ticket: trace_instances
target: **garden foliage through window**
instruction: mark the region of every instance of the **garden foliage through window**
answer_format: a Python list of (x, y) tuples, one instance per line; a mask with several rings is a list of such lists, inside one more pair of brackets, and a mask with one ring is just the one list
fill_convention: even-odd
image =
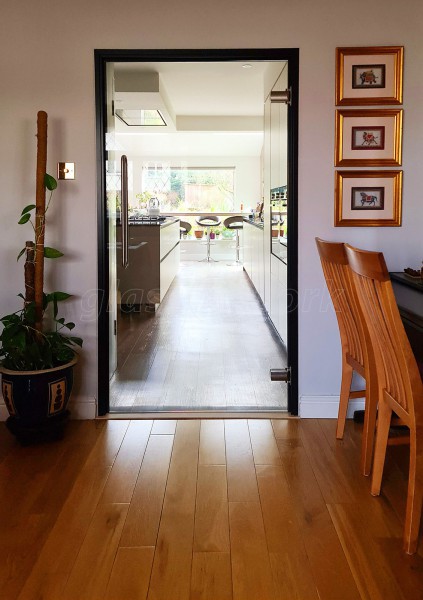
[(135, 195), (141, 203), (147, 202), (150, 197), (154, 196), (159, 197), (161, 212), (229, 212), (234, 210), (234, 190), (235, 168), (231, 167), (206, 168), (200, 167), (173, 167), (159, 163), (157, 164), (150, 164), (143, 167), (141, 177), (141, 185), (142, 193)]

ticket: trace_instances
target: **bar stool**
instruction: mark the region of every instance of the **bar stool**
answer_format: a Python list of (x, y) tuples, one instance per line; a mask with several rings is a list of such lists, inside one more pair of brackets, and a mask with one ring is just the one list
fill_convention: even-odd
[(239, 264), (240, 262), (240, 251), (239, 234), (239, 230), (243, 229), (243, 216), (233, 216), (225, 219), (223, 224), (227, 229), (236, 231), (236, 263)]
[(207, 228), (207, 243), (206, 241), (207, 249), (207, 253), (206, 257), (199, 262), (205, 261), (210, 262), (210, 261), (219, 262), (210, 257), (210, 248), (211, 244), (210, 239), (210, 228), (218, 226), (221, 224), (221, 220), (218, 216), (212, 215), (208, 215), (204, 216), (196, 217), (196, 222), (199, 226)]
[(187, 234), (191, 231), (192, 227), (192, 226), (189, 222), (181, 221), (180, 222), (180, 237)]

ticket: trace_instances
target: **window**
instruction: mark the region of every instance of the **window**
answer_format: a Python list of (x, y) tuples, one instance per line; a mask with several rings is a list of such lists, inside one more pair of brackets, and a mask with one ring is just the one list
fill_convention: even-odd
[(150, 163), (143, 166), (141, 178), (141, 194), (135, 195), (141, 203), (147, 201), (149, 197), (154, 196), (159, 198), (162, 212), (229, 212), (234, 210), (234, 189), (235, 167), (174, 167), (161, 163)]

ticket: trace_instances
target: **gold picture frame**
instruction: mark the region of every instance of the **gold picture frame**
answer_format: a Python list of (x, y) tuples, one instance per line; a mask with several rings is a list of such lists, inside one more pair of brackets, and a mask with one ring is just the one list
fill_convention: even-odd
[(402, 46), (384, 46), (380, 47), (348, 47), (336, 49), (336, 106), (346, 105), (353, 106), (357, 105), (402, 104), (403, 82), (403, 70), (404, 50)]
[(335, 171), (335, 227), (397, 227), (401, 225), (402, 205), (402, 171)]
[(351, 110), (337, 110), (335, 126), (335, 166), (371, 166), (375, 167), (382, 166), (400, 166), (402, 162), (402, 133), (403, 109), (353, 109)]

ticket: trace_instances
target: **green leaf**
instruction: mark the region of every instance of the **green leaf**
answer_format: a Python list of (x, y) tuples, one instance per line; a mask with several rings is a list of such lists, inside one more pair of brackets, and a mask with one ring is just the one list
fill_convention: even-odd
[(52, 300), (61, 301), (65, 300), (71, 297), (71, 295), (67, 293), (59, 291), (57, 291), (48, 295), (49, 297), (50, 295)]
[(20, 252), (17, 257), (17, 261), (19, 261), (20, 257), (25, 253), (26, 248), (23, 248)]
[(75, 323), (71, 322), (69, 322), (64, 325), (64, 326), (70, 330), (71, 330), (75, 327)]
[(21, 216), (33, 210), (37, 206), (34, 204), (29, 204), (31, 205), (27, 205), (22, 211)]
[(44, 247), (44, 254), (45, 258), (49, 258), (53, 259), (58, 258), (63, 256), (63, 253), (58, 250), (55, 249), (50, 247)]
[(30, 213), (27, 213), (23, 215), (18, 222), (18, 224), (23, 224), (27, 223), (30, 219), (31, 217)]
[(26, 345), (26, 336), (24, 331), (20, 331), (16, 336), (14, 336), (13, 340), (10, 340), (13, 345), (21, 349), (24, 349)]
[(81, 347), (82, 347), (83, 341), (82, 339), (78, 337), (74, 337), (70, 336), (69, 339), (75, 344)]
[(16, 346), (23, 347), (25, 340), (25, 331), (22, 330), (22, 325), (19, 323), (14, 325), (11, 325), (3, 330), (1, 337), (3, 345), (8, 343), (12, 346)]
[(21, 293), (20, 292), (17, 296), (25, 300), (25, 298), (23, 294)]
[(59, 318), (61, 319), (57, 319), (57, 322), (63, 325), (64, 325), (65, 321), (65, 319), (63, 318)]
[(50, 191), (52, 191), (56, 189), (57, 187), (57, 182), (55, 178), (48, 174), (45, 174), (44, 179), (44, 184), (46, 188)]

